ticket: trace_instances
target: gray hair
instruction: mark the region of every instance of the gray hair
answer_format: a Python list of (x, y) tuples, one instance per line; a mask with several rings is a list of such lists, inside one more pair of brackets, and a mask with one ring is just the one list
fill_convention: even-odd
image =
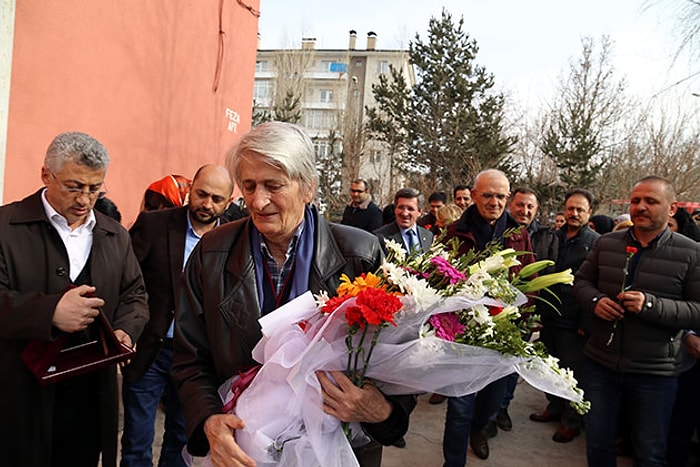
[(107, 150), (100, 142), (91, 136), (80, 132), (66, 132), (55, 137), (48, 147), (46, 153), (44, 161), (44, 165), (50, 172), (59, 172), (66, 162), (71, 162), (88, 167), (92, 169), (102, 169), (106, 170), (109, 164), (110, 160)]
[(420, 191), (414, 188), (409, 187), (405, 187), (397, 191), (394, 197), (394, 205), (398, 204), (398, 200), (401, 198), (408, 199), (417, 199), (418, 203), (419, 209), (421, 208), (424, 202), (424, 198)]
[(237, 185), (241, 186), (241, 181), (240, 165), (242, 160), (258, 159), (282, 171), (291, 179), (299, 181), (303, 186), (314, 193), (318, 184), (318, 176), (315, 164), (315, 154), (312, 142), (305, 130), (294, 124), (274, 121), (259, 125), (243, 136), (237, 145), (230, 150), (226, 159), (226, 165)]

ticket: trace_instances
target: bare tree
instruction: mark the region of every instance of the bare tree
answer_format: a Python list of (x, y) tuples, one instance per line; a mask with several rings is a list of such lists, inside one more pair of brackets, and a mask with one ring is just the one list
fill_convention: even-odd
[(618, 132), (628, 103), (625, 96), (625, 81), (616, 79), (611, 61), (612, 43), (609, 38), (603, 37), (598, 51), (592, 38), (582, 39), (582, 56), (570, 65), (569, 75), (561, 81), (559, 94), (551, 107), (544, 124), (544, 136), (541, 148), (545, 156), (551, 158), (558, 168), (558, 176), (562, 191), (574, 186), (596, 188), (616, 147), (625, 137)]
[(679, 9), (676, 32), (679, 40), (679, 44), (678, 49), (674, 57), (675, 60), (684, 52), (688, 52), (692, 59), (700, 59), (700, 0), (686, 0), (680, 3), (674, 2), (675, 6)]
[(273, 80), (272, 99), (269, 105), (261, 106), (254, 102), (253, 115), (254, 125), (273, 120), (295, 123), (300, 123), (302, 116), (302, 104), (305, 91), (305, 84), (304, 75), (313, 63), (314, 57), (314, 49), (283, 49), (276, 52), (273, 61), (275, 76)]
[(359, 88), (359, 84), (356, 78), (348, 81), (347, 97), (347, 101), (343, 118), (343, 157), (345, 168), (345, 181), (348, 187), (350, 181), (359, 177), (361, 163), (366, 141), (363, 119), (362, 93)]
[(508, 126), (509, 132), (515, 135), (516, 142), (512, 150), (511, 159), (514, 166), (519, 168), (518, 172), (514, 174), (513, 186), (524, 185), (534, 189), (538, 194), (538, 199), (540, 206), (539, 214), (541, 223), (549, 223), (556, 212), (561, 209), (562, 200), (560, 196), (558, 168), (552, 159), (544, 155), (541, 149), (543, 138), (543, 120), (539, 117), (530, 118), (522, 111), (510, 118), (511, 122)]
[(683, 112), (679, 106), (674, 116), (667, 112), (663, 112), (655, 119), (649, 119), (644, 129), (645, 144), (636, 165), (631, 167), (637, 167), (636, 172), (660, 175), (673, 181), (680, 200), (695, 200), (700, 199), (700, 133), (696, 116)]

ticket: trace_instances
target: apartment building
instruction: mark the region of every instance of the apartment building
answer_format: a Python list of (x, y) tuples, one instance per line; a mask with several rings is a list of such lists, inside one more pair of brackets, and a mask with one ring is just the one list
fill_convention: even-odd
[(391, 156), (381, 143), (367, 139), (361, 130), (365, 117), (365, 107), (375, 106), (372, 90), (372, 85), (378, 82), (380, 75), (389, 73), (389, 65), (402, 70), (408, 84), (413, 87), (415, 79), (407, 50), (390, 50), (377, 48), (377, 35), (373, 32), (367, 33), (366, 48), (357, 48), (357, 33), (353, 29), (349, 34), (348, 49), (315, 49), (315, 38), (303, 38), (299, 49), (276, 49), (258, 50), (257, 56), (254, 89), (255, 111), (270, 111), (286, 99), (289, 105), (297, 95), (300, 101), (299, 124), (305, 127), (312, 137), (318, 156), (322, 157), (343, 152), (345, 156), (345, 170), (342, 184), (347, 188), (349, 180), (358, 176), (370, 180), (373, 186), (373, 194), (378, 203), (388, 202), (396, 189), (401, 186), (400, 181), (392, 178), (390, 167)]

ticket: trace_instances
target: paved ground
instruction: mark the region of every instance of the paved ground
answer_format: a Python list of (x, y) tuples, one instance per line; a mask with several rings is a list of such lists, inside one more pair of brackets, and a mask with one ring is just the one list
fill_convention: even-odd
[[(514, 426), (511, 432), (500, 431), (496, 437), (490, 440), (491, 456), (486, 460), (478, 459), (469, 449), (468, 464), (475, 466), (508, 467), (582, 467), (586, 465), (584, 434), (567, 444), (555, 443), (550, 439), (557, 425), (553, 423), (539, 423), (531, 422), (528, 417), (531, 412), (542, 409), (546, 403), (545, 395), (521, 381), (517, 388), (510, 412)], [(428, 395), (419, 396), (419, 403), (413, 415), (409, 432), (406, 436), (407, 446), (403, 449), (393, 447), (385, 448), (382, 467), (404, 467), (409, 466), (432, 467), (440, 467), (442, 463), (441, 446), (446, 404), (434, 405), (427, 404)], [(154, 455), (157, 460), (162, 434), (162, 413), (157, 420), (158, 431), (154, 448)], [(630, 467), (634, 463), (628, 458), (618, 458), (618, 467)]]
[[(509, 410), (514, 425), (511, 432), (500, 431), (496, 437), (489, 440), (491, 454), (487, 460), (478, 459), (470, 449), (468, 453), (468, 465), (479, 466), (506, 467), (577, 467), (586, 465), (584, 435), (580, 436), (570, 443), (564, 444), (555, 443), (550, 439), (556, 428), (556, 423), (536, 423), (529, 420), (529, 413), (543, 409), (547, 401), (542, 393), (521, 381), (516, 390), (515, 397)], [(441, 450), (446, 404), (434, 405), (428, 404), (428, 395), (419, 397), (419, 404), (412, 417), (410, 429), (406, 437), (407, 445), (405, 449), (386, 448), (382, 467), (404, 467), (409, 465), (432, 467), (440, 467), (443, 461)], [(632, 465), (631, 459), (618, 458), (618, 467), (627, 467)]]

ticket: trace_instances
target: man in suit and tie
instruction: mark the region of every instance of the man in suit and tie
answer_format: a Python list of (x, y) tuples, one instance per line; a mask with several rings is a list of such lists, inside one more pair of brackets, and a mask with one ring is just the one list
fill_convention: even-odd
[[(373, 232), (379, 239), (382, 248), (387, 254), (386, 240), (393, 240), (403, 245), (408, 253), (421, 254), (428, 251), (433, 241), (434, 236), (432, 232), (416, 224), (422, 213), (423, 197), (419, 191), (413, 188), (402, 188), (395, 194), (394, 201), (395, 221), (385, 225)], [(403, 437), (394, 443), (395, 447), (403, 448), (406, 444)]]
[(222, 215), (231, 201), (233, 185), (227, 169), (214, 165), (205, 165), (198, 170), (193, 179), (188, 206), (140, 213), (130, 232), (134, 251), (141, 267), (148, 294), (150, 320), (138, 341), (136, 357), (122, 371), (124, 377), (122, 392), (124, 411), (124, 424), (121, 467), (153, 465), (152, 457), (155, 417), (161, 398), (165, 393), (165, 430), (159, 466), (186, 466), (181, 453), (186, 443), (184, 419), (177, 392), (171, 378), (174, 303), (182, 272), (190, 253), (203, 235), (219, 225)]
[(378, 236), (381, 245), (385, 252), (387, 252), (385, 244), (385, 240), (393, 240), (405, 246), (407, 252), (427, 252), (431, 245), (434, 237), (430, 231), (417, 225), (416, 222), (421, 215), (422, 196), (420, 192), (413, 188), (402, 188), (395, 194), (394, 203), (395, 221), (380, 228), (374, 231), (374, 234)]

